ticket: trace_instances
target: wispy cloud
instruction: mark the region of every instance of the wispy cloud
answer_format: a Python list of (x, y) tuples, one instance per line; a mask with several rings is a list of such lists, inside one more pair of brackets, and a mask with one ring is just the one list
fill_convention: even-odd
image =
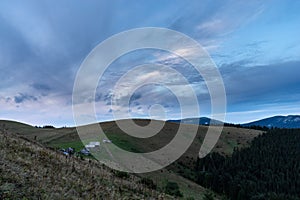
[[(197, 41), (208, 51), (219, 68), (224, 79), (231, 116), (239, 115), (238, 111), (259, 110), (266, 113), (271, 112), (271, 108), (266, 110), (256, 107), (274, 102), (273, 110), (283, 104), (295, 105), (299, 97), (299, 44), (299, 4), (291, 1), (264, 1), (256, 0), (247, 2), (227, 1), (176, 1), (171, 3), (166, 1), (157, 2), (149, 1), (141, 3), (137, 1), (90, 1), (82, 4), (77, 1), (68, 0), (59, 2), (46, 1), (42, 2), (32, 1), (22, 2), (0, 1), (0, 81), (0, 94), (1, 118), (14, 119), (34, 124), (41, 123), (72, 124), (72, 91), (76, 73), (87, 54), (100, 42), (112, 35), (128, 29), (149, 26), (156, 26), (170, 28), (188, 35)], [(187, 84), (194, 89), (204, 114), (210, 112), (209, 94), (202, 76), (188, 63), (176, 55), (176, 53), (192, 58), (198, 58), (192, 48), (177, 48), (174, 54), (157, 50), (143, 50), (126, 54), (111, 65), (100, 80), (96, 95), (96, 106), (99, 120), (111, 119), (113, 110), (130, 110), (133, 116), (148, 117), (150, 106), (155, 103), (163, 105), (169, 117), (178, 117), (180, 109), (176, 96), (169, 90), (173, 90), (179, 97), (189, 99), (189, 94), (185, 91)], [(130, 108), (123, 105), (111, 105), (116, 82), (132, 68), (142, 64), (158, 64), (170, 67), (186, 78), (189, 84), (183, 82), (177, 74), (168, 73), (168, 71), (146, 68), (133, 73), (134, 77), (124, 79), (119, 89), (119, 99), (130, 99)], [(165, 84), (168, 88), (154, 84), (136, 88), (139, 84), (151, 80)], [(81, 99), (88, 104), (93, 101), (93, 97)]]

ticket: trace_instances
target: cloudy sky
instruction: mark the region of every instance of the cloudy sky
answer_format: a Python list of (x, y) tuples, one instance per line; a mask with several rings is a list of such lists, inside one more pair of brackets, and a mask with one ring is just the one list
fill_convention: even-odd
[[(92, 1), (77, 1), (73, 0), (57, 1), (20, 1), (2, 0), (0, 6), (0, 118), (20, 121), (35, 125), (52, 124), (58, 126), (73, 125), (72, 102), (72, 94), (75, 78), (81, 64), (91, 50), (104, 40), (117, 33), (135, 28), (150, 27), (164, 27), (184, 33), (201, 44), (212, 58), (223, 78), (227, 97), (227, 122), (240, 123), (274, 115), (300, 114), (300, 13), (300, 2), (291, 0), (239, 1), (230, 0), (226, 1), (205, 0), (201, 1)], [(129, 109), (131, 117), (144, 117), (155, 116), (155, 109), (152, 105), (159, 105), (165, 109), (165, 118), (180, 118), (180, 107), (175, 94), (161, 84), (150, 84), (139, 87), (130, 96), (129, 105), (111, 106), (111, 100), (114, 95), (115, 85), (121, 77), (136, 66), (144, 64), (160, 64), (170, 67), (183, 74), (197, 95), (202, 116), (210, 116), (210, 105), (209, 96), (204, 80), (190, 64), (168, 52), (151, 49), (146, 49), (126, 54), (116, 60), (108, 68), (99, 82), (95, 98), (95, 105), (98, 121), (114, 119), (112, 113), (116, 110)], [(116, 92), (123, 91), (137, 81), (146, 80), (150, 77), (156, 77), (162, 80), (169, 81), (176, 93), (189, 98), (177, 80), (176, 74), (150, 67), (144, 67), (132, 72), (136, 79), (122, 78), (123, 82)], [(148, 114), (151, 107), (154, 114)]]

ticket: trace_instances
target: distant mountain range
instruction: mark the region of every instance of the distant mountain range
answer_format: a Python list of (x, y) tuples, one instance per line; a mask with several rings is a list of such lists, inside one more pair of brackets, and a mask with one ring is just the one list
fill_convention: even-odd
[(176, 120), (168, 120), (168, 122), (172, 122), (179, 123), (187, 124), (202, 125), (221, 125), (224, 123), (221, 121), (217, 121), (219, 120), (212, 119), (205, 117), (202, 117), (198, 118), (188, 118)]
[[(300, 115), (291, 115), (287, 116), (276, 116), (259, 120), (248, 123), (242, 124), (240, 125), (246, 127), (255, 126), (261, 126), (261, 127), (265, 126), (271, 128), (269, 127), (286, 128), (300, 128)], [(202, 117), (198, 118), (189, 118), (178, 120), (168, 120), (168, 122), (182, 123), (186, 124), (205, 125), (216, 125), (229, 124), (223, 122), (205, 117)]]
[(284, 128), (300, 128), (300, 115), (290, 115), (288, 116), (276, 116), (268, 118), (263, 119), (256, 121), (244, 124), (242, 125), (245, 126), (254, 126), (252, 125), (259, 126), (273, 127)]

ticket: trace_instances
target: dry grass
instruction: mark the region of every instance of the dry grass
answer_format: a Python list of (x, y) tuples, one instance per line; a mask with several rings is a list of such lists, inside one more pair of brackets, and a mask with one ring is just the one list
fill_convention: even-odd
[(12, 133), (8, 133), (2, 130), (0, 134), (0, 199), (170, 199), (172, 198), (151, 189), (139, 183), (140, 178), (132, 175), (124, 179), (116, 177), (114, 172), (96, 161), (90, 160), (82, 160), (71, 157), (66, 157), (56, 152), (46, 148), (39, 144), (24, 139)]

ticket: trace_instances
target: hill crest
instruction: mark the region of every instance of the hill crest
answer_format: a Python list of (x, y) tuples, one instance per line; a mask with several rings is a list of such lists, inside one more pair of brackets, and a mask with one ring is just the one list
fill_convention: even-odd
[(275, 116), (267, 118), (262, 119), (255, 121), (243, 124), (243, 126), (247, 127), (252, 126), (265, 126), (271, 128), (271, 127), (284, 128), (300, 128), (300, 115), (289, 115), (287, 116)]

